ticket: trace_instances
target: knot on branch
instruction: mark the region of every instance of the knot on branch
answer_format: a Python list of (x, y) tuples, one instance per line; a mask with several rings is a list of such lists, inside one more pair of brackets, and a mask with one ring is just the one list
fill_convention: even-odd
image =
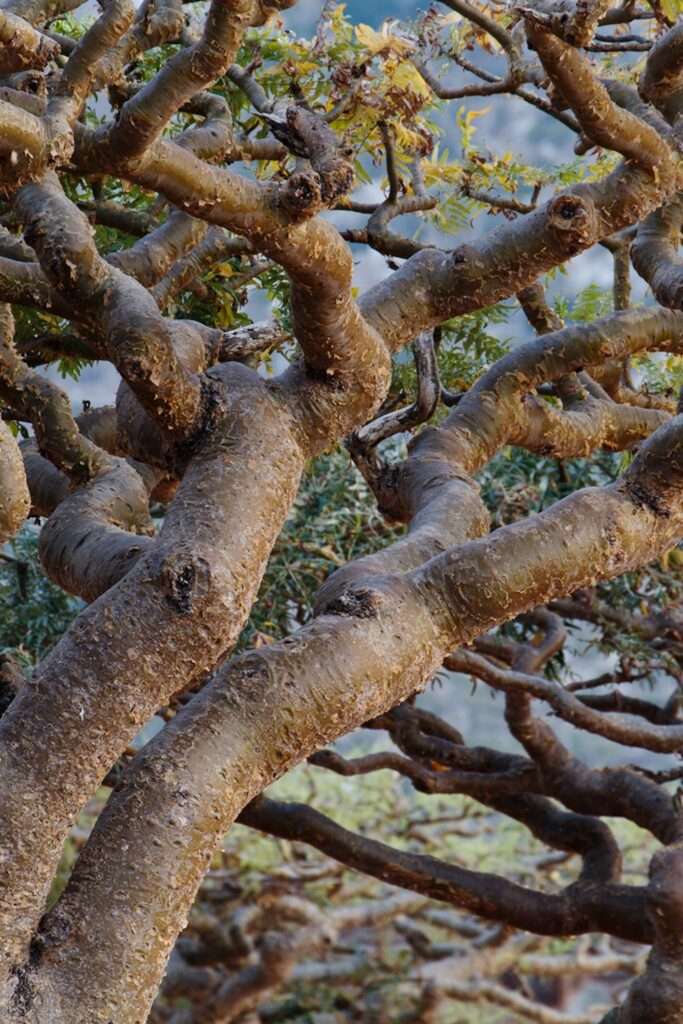
[(363, 619), (373, 618), (378, 614), (382, 601), (380, 592), (365, 586), (356, 586), (345, 590), (329, 604), (325, 608), (325, 614), (340, 615)]
[(461, 245), (453, 250), (449, 257), (449, 261), (452, 266), (463, 272), (483, 271), (477, 250), (474, 246), (468, 245)]
[(284, 120), (266, 115), (262, 115), (276, 138), (291, 152), (298, 157), (308, 159), (319, 180), (320, 198), (325, 205), (332, 205), (352, 188), (354, 180), (354, 170), (348, 158), (350, 154), (320, 115), (302, 106), (291, 106), (286, 111)]
[(668, 518), (671, 514), (671, 509), (667, 501), (662, 498), (657, 492), (649, 487), (643, 482), (637, 479), (631, 479), (627, 481), (628, 493), (634, 503), (640, 507), (649, 509), (657, 518)]
[(34, 69), (23, 70), (7, 77), (5, 84), (16, 91), (40, 97), (47, 97), (48, 93), (47, 82), (47, 78), (41, 71)]
[(26, 683), (26, 678), (18, 661), (9, 653), (0, 654), (0, 717), (5, 712), (19, 691)]
[(606, 7), (605, 3), (586, 0), (536, 0), (533, 7), (519, 5), (515, 8), (524, 18), (527, 23), (534, 24), (551, 33), (571, 45), (577, 47), (585, 47), (591, 43), (595, 28)]
[(549, 226), (562, 241), (562, 245), (570, 251), (579, 252), (597, 240), (598, 230), (596, 211), (593, 202), (584, 197), (574, 194), (563, 193), (552, 200), (548, 207), (548, 220)]
[(282, 205), (290, 215), (296, 217), (313, 216), (323, 207), (321, 183), (319, 177), (314, 171), (300, 171), (292, 175), (288, 180), (281, 195), (280, 201)]
[(178, 553), (165, 558), (162, 563), (159, 578), (161, 587), (168, 602), (182, 615), (189, 615), (195, 610), (197, 602), (201, 601), (209, 593), (211, 582), (211, 571), (209, 563), (203, 558), (193, 554), (185, 555)]
[(161, 45), (176, 42), (181, 35), (185, 26), (185, 16), (181, 4), (164, 2), (164, 0), (155, 0), (151, 10), (148, 15), (144, 33), (157, 45)]

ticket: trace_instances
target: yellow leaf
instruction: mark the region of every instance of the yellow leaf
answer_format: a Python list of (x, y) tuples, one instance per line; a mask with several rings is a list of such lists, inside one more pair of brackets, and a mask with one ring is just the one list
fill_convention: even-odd
[(420, 135), (409, 128), (399, 121), (396, 121), (393, 126), (396, 142), (401, 149), (407, 151), (411, 151), (415, 149), (419, 149), (420, 145), (423, 141)]
[(346, 4), (338, 4), (333, 11), (330, 22), (335, 30), (339, 28), (339, 27), (345, 19)]
[(318, 66), (315, 62), (308, 60), (302, 60), (302, 61), (294, 63), (297, 75), (306, 75), (316, 70)]
[(391, 34), (383, 27), (382, 32), (377, 32), (367, 25), (360, 24), (356, 26), (357, 41), (373, 55), (392, 52), (403, 56), (411, 51), (411, 46), (409, 42)]
[(396, 68), (391, 77), (391, 83), (393, 87), (408, 91), (425, 100), (430, 100), (432, 96), (431, 91), (415, 67), (411, 64), (407, 62), (402, 62)]
[(467, 124), (469, 124), (477, 118), (482, 116), (486, 114), (490, 111), (491, 107), (487, 106), (478, 110), (472, 109), (466, 112), (464, 116), (464, 119)]
[(682, 6), (680, 0), (662, 0), (662, 9), (665, 15), (673, 22), (677, 21), (678, 18), (681, 13), (681, 8)]
[(439, 185), (446, 183), (455, 184), (461, 181), (463, 173), (462, 165), (450, 161), (448, 151), (439, 152), (436, 146), (429, 159), (421, 162), (425, 181), (428, 186)]

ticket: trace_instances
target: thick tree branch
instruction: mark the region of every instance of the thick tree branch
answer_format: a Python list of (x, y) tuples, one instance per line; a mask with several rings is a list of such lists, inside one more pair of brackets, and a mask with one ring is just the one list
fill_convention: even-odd
[(209, 86), (224, 73), (233, 60), (245, 30), (252, 24), (257, 22), (262, 9), (258, 0), (230, 0), (226, 2), (214, 1), (209, 10), (201, 40), (189, 48), (182, 49), (138, 92), (123, 105), (114, 124), (103, 128), (98, 134), (95, 143), (102, 157), (112, 154), (134, 157), (142, 153), (160, 134), (173, 114), (198, 92)]
[(683, 308), (683, 260), (679, 255), (681, 226), (683, 222), (683, 198), (677, 196), (674, 200), (652, 213), (639, 225), (636, 238), (631, 248), (632, 261), (637, 272), (650, 286), (656, 299), (661, 305), (674, 309)]
[[(59, 985), (61, 998), (83, 991), (78, 972), (86, 969), (102, 982), (90, 1001), (71, 1006), (74, 1022), (108, 1020), (117, 991), (127, 989), (129, 1002), (122, 1024), (146, 1007), (153, 992), (134, 970), (140, 954), (161, 964), (217, 840), (243, 804), (294, 761), (413, 693), (431, 676), (446, 648), (475, 636), (524, 609), (581, 586), (588, 577), (615, 575), (650, 559), (654, 551), (666, 549), (683, 531), (677, 504), (683, 480), (679, 419), (659, 430), (644, 446), (623, 480), (608, 488), (579, 492), (533, 519), (499, 529), (491, 537), (452, 549), (408, 576), (378, 578), (350, 586), (327, 612), (285, 643), (275, 644), (239, 659), (223, 670), (132, 763), (126, 784), (110, 801), (80, 859), (70, 887), (44, 928), (50, 966), (40, 984)], [(93, 946), (89, 921), (109, 899), (113, 885), (140, 909), (123, 942), (112, 929)], [(613, 902), (589, 900), (592, 913), (607, 913), (599, 926), (612, 929), (627, 905), (627, 893), (640, 900), (643, 894), (616, 887)], [(77, 962), (59, 940), (75, 914), (83, 927)], [(538, 894), (539, 913), (547, 924), (555, 911), (551, 897)], [(162, 909), (152, 879), (168, 872)], [(641, 914), (626, 914), (624, 923), (630, 935)], [(168, 757), (175, 767), (165, 779), (158, 770)], [(117, 858), (122, 842), (126, 844), (125, 864)], [(152, 834), (158, 841), (153, 858), (150, 854)], [(63, 956), (84, 967), (66, 967)], [(566, 557), (569, 536), (573, 543), (571, 558)], [(666, 464), (666, 478), (655, 479)], [(179, 859), (181, 845), (188, 853)]]
[[(319, 609), (341, 592), (348, 581), (369, 573), (408, 571), (451, 544), (457, 544), (486, 530), (487, 516), (471, 477), (506, 443), (514, 443), (557, 456), (582, 455), (600, 445), (626, 447), (655, 428), (666, 416), (656, 412), (645, 418), (611, 402), (589, 397), (582, 389), (567, 410), (559, 411), (528, 394), (546, 380), (559, 380), (574, 371), (626, 356), (645, 347), (654, 349), (676, 347), (680, 327), (677, 314), (664, 310), (628, 310), (592, 324), (572, 325), (517, 348), (481, 377), (439, 427), (426, 429), (410, 442), (406, 461), (385, 474), (378, 489), (380, 507), (411, 524), (407, 536), (389, 548), (355, 561), (331, 576), (317, 596)], [(455, 522), (451, 512), (455, 500), (460, 514)]]
[(3, 543), (15, 534), (21, 526), (29, 512), (30, 503), (27, 483), (19, 449), (10, 430), (4, 421), (0, 421), (0, 543)]
[(683, 96), (683, 27), (680, 23), (659, 37), (649, 54), (639, 85), (639, 90), (644, 99), (653, 104), (672, 122), (680, 113)]
[(200, 384), (196, 377), (188, 373), (175, 355), (171, 327), (159, 314), (155, 304), (147, 292), (132, 279), (108, 265), (99, 255), (93, 241), (90, 228), (82, 213), (66, 198), (55, 178), (48, 178), (44, 183), (25, 186), (17, 196), (16, 208), (26, 225), (27, 239), (36, 251), (43, 270), (53, 286), (73, 304), (82, 307), (100, 326), (106, 351), (148, 412), (174, 437), (185, 437), (200, 426), (204, 411)]

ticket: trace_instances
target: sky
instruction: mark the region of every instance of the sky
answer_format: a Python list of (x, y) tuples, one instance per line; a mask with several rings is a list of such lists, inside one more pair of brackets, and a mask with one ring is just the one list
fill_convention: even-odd
[[(346, 12), (352, 21), (366, 23), (376, 27), (387, 18), (414, 18), (418, 11), (426, 9), (428, 5), (415, 3), (411, 0), (381, 0), (373, 3), (372, 0), (345, 0)], [(297, 4), (286, 12), (283, 19), (287, 27), (300, 34), (308, 34), (317, 22), (321, 8), (321, 0), (298, 0)]]

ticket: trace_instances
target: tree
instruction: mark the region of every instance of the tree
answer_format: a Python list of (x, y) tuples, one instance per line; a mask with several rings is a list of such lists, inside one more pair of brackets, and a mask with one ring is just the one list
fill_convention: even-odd
[[(677, 544), (683, 535), (683, 427), (672, 393), (680, 381), (679, 142), (683, 27), (670, 4), (546, 3), (504, 12), (453, 0), (404, 26), (351, 26), (340, 7), (325, 3), (314, 39), (302, 42), (271, 26), (278, 7), (255, 0), (212, 0), (198, 25), (175, 0), (110, 0), (89, 28), (68, 19), (71, 1), (16, 0), (2, 9), (0, 339), (0, 535), (11, 538), (29, 514), (43, 519), (39, 555), (49, 579), (87, 605), (24, 679), (14, 663), (2, 683), (14, 695), (0, 721), (0, 1000), (5, 1020), (59, 1024), (128, 1024), (145, 1020), (208, 863), (233, 822), (309, 845), (347, 866), (506, 926), (558, 937), (596, 932), (652, 947), (647, 966), (603, 1024), (683, 1020), (681, 802), (666, 788), (680, 768), (592, 767), (574, 758), (532, 702), (535, 697), (576, 727), (640, 752), (679, 753), (680, 616)], [(548, 847), (580, 857), (581, 872), (562, 889), (524, 885), (501, 873), (472, 870), (352, 832), (311, 806), (264, 798), (264, 788), (307, 757), (326, 770), (357, 775), (387, 767), (428, 793), (463, 794), (519, 822)], [(313, 608), (287, 595), (270, 631), (252, 615), (252, 646), (231, 658), (306, 470), (344, 441), (396, 534), (378, 527), (318, 588)], [(530, 104), (577, 136), (577, 162), (544, 172), (477, 147), (474, 107), (457, 108), (463, 158), (455, 161), (438, 142), (444, 102), (500, 94), (511, 105)], [(412, 699), (444, 665), (505, 693), (505, 722), (525, 754), (468, 746), (458, 731), (426, 714)], [(539, 280), (598, 244), (614, 259), (614, 309), (591, 321), (591, 295), (566, 327)], [(112, 362), (122, 377), (115, 409), (88, 409), (75, 419), (66, 395), (38, 367), (57, 361), (65, 373), (97, 359)], [(568, 681), (561, 668), (566, 622), (591, 622), (619, 657), (611, 679)], [(114, 786), (56, 902), (47, 904), (66, 837), (81, 811), (103, 782)], [(606, 817), (644, 827), (659, 842), (645, 885), (622, 881), (620, 848)], [(398, 750), (350, 761), (325, 746), (363, 723), (387, 731)], [(502, 353), (488, 330), (514, 295), (539, 336)], [(391, 273), (356, 298), (351, 244), (382, 253)], [(667, 706), (588, 684), (631, 683), (658, 674), (676, 683)], [(250, 324), (239, 303), (255, 280), (269, 293), (278, 323)], [(393, 222), (407, 213), (431, 220), (452, 240), (442, 246), (398, 233)], [(375, 159), (387, 167), (383, 201), (356, 201), (352, 189)], [(503, 224), (466, 242), (453, 238), (470, 216), (501, 211)], [(629, 258), (657, 301), (628, 307)], [(131, 758), (128, 745), (160, 709), (168, 724)], [(330, 209), (361, 215), (363, 226), (339, 231)], [(382, 442), (412, 430), (407, 451), (390, 456)], [(260, 369), (279, 346), (287, 367), (277, 375)], [(319, 570), (330, 553), (305, 540)], [(416, 372), (408, 371), (401, 351), (412, 341)], [(455, 63), (468, 81), (447, 79)]]

